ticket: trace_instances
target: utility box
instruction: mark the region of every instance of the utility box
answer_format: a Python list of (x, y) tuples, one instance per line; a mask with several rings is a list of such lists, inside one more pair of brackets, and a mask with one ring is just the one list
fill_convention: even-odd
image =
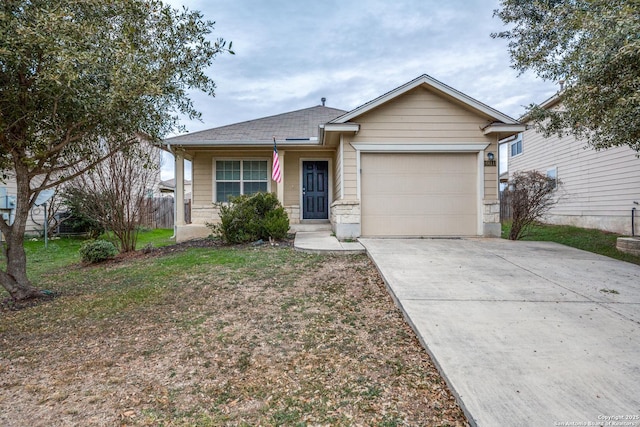
[(8, 196), (6, 187), (0, 187), (0, 210), (14, 210), (16, 207), (16, 197), (14, 196)]
[(6, 223), (11, 224), (12, 220), (13, 212), (16, 207), (16, 197), (7, 195), (7, 189), (4, 187), (0, 187), (0, 216), (4, 219)]
[(0, 195), (0, 210), (11, 210), (15, 209), (16, 205), (16, 197), (14, 196), (4, 196)]

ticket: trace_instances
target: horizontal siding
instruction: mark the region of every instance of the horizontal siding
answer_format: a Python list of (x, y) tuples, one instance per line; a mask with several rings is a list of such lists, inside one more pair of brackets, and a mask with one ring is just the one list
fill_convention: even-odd
[(299, 161), (300, 157), (298, 153), (292, 152), (287, 152), (285, 156), (284, 169), (285, 178), (284, 183), (285, 183), (284, 203), (287, 206), (300, 205), (300, 168)]
[(439, 143), (452, 142), (486, 142), (488, 138), (482, 134), (481, 127), (487, 124), (488, 120), (464, 108), (437, 95), (422, 87), (419, 87), (394, 99), (389, 102), (355, 118), (354, 121), (362, 125), (358, 135), (354, 138), (354, 142), (413, 142), (422, 143), (435, 142)]
[(344, 165), (344, 177), (343, 175), (344, 183), (344, 194), (343, 198), (347, 200), (357, 200), (357, 170), (356, 151), (345, 137), (343, 157)]
[[(228, 150), (210, 151), (198, 151), (193, 154), (192, 163), (192, 177), (193, 187), (192, 202), (194, 206), (207, 206), (214, 202), (215, 199), (213, 189), (213, 159), (245, 159), (249, 158), (272, 159), (272, 149), (267, 150), (235, 151)], [(272, 181), (271, 188), (275, 192), (276, 186)]]
[(342, 153), (339, 146), (335, 156), (334, 169), (334, 174), (333, 172), (334, 180), (334, 192), (333, 190), (334, 197), (334, 201), (342, 198), (341, 188), (342, 176), (341, 172), (342, 160)]
[[(30, 210), (26, 225), (26, 234), (39, 234), (43, 232), (44, 228), (44, 206), (39, 207), (35, 206)], [(4, 182), (0, 182), (0, 187), (4, 187), (8, 196), (16, 196), (17, 192), (17, 184), (14, 178), (10, 177)], [(61, 207), (57, 212), (62, 212), (66, 210), (66, 207)]]
[[(517, 171), (530, 170), (538, 170), (544, 173), (547, 169), (557, 167), (558, 178), (561, 183), (556, 193), (560, 199), (550, 212), (550, 217), (556, 223), (562, 223), (564, 216), (568, 224), (581, 225), (581, 220), (574, 217), (584, 217), (584, 223), (592, 226), (599, 223), (596, 219), (600, 218), (601, 228), (622, 233), (630, 232), (630, 213), (635, 201), (640, 201), (640, 161), (633, 150), (626, 147), (616, 147), (598, 151), (585, 147), (585, 143), (577, 140), (572, 136), (545, 138), (533, 128), (523, 134), (523, 154), (509, 159), (510, 175)], [(628, 226), (620, 226), (620, 230), (611, 230), (611, 224), (624, 224), (627, 217)]]
[[(354, 119), (361, 127), (357, 135), (353, 137), (352, 142), (389, 144), (400, 143), (432, 144), (463, 143), (483, 143), (490, 144), (486, 151), (492, 152), (497, 156), (497, 138), (484, 135), (481, 128), (488, 124), (488, 119), (432, 92), (423, 87), (419, 87)], [(348, 158), (345, 149), (345, 194), (355, 196), (357, 183), (355, 151), (352, 158)], [(497, 167), (486, 167), (484, 178), (484, 198), (488, 200), (498, 200), (498, 190)], [(352, 170), (353, 174), (347, 178), (347, 170)], [(352, 184), (347, 191), (347, 183)]]

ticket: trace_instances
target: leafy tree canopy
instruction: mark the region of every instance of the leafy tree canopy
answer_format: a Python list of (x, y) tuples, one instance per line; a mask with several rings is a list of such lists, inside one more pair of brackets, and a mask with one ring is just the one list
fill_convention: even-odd
[(3, 0), (0, 11), (0, 170), (6, 170), (18, 159), (28, 167), (31, 174), (57, 172), (82, 160), (96, 161), (100, 153), (86, 149), (85, 141), (98, 139), (127, 140), (136, 133), (144, 132), (153, 139), (160, 138), (178, 125), (178, 114), (184, 114), (192, 118), (198, 116), (186, 91), (190, 88), (198, 88), (213, 96), (215, 84), (205, 72), (217, 54), (226, 49), (225, 40), (207, 41), (213, 27), (213, 22), (205, 21), (199, 11), (176, 11), (156, 0)]
[(223, 39), (209, 40), (214, 23), (204, 20), (200, 12), (173, 9), (158, 0), (1, 0), (0, 5), (0, 180), (10, 174), (15, 178), (17, 189), (14, 220), (11, 225), (0, 218), (0, 229), (5, 239), (2, 250), (7, 259), (5, 271), (0, 270), (0, 282), (15, 299), (24, 299), (38, 294), (26, 276), (26, 259), (22, 245), (29, 210), (40, 192), (81, 174), (118, 151), (138, 142), (141, 135), (155, 142), (176, 127), (181, 113), (191, 118), (199, 116), (188, 95), (188, 89), (199, 89), (213, 96), (216, 84), (206, 73), (216, 56), (231, 49)]
[(561, 92), (562, 108), (548, 111), (532, 105), (528, 107), (530, 115), (547, 134), (571, 132), (597, 149), (623, 145), (627, 145), (640, 152), (640, 0), (502, 0), (500, 9), (494, 11), (494, 16), (498, 16), (510, 29), (491, 36), (509, 40), (508, 48), (513, 62), (513, 67), (521, 72), (531, 70), (544, 79), (563, 82), (565, 89)]

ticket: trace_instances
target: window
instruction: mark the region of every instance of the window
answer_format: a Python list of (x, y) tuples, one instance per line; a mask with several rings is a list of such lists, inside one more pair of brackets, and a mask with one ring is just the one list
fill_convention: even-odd
[(523, 150), (523, 144), (522, 137), (520, 134), (515, 141), (510, 142), (510, 156), (513, 157), (522, 154)]
[(557, 187), (557, 168), (554, 167), (547, 170), (546, 175), (548, 179), (549, 177), (549, 183), (551, 186), (551, 188), (556, 189)]
[(268, 191), (268, 162), (265, 160), (219, 160), (215, 162), (216, 197), (215, 198), (216, 202), (227, 202), (229, 197), (238, 196), (242, 194), (251, 194)]

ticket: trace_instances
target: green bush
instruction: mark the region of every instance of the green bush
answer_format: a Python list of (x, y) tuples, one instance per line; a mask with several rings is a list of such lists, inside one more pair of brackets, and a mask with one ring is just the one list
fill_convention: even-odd
[(289, 227), (289, 220), (287, 214), (273, 193), (258, 193), (251, 195), (244, 195), (232, 198), (229, 204), (217, 204), (220, 216), (220, 223), (211, 225), (214, 234), (227, 243), (242, 243), (272, 238), (279, 239), (286, 237)]
[(113, 243), (105, 240), (91, 240), (83, 243), (80, 248), (79, 251), (82, 261), (86, 263), (97, 263), (114, 257), (118, 252)]

